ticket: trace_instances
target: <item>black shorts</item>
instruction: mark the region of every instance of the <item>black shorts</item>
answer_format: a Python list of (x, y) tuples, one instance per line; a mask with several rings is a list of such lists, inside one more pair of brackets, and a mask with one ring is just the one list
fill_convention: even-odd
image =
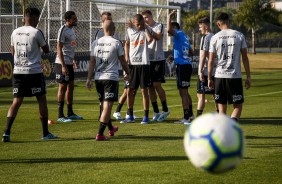
[[(206, 76), (204, 76), (204, 82), (200, 81), (199, 77), (198, 75), (197, 86), (197, 93), (200, 94), (214, 94), (215, 92), (215, 90), (214, 89), (210, 89), (208, 86), (208, 77)], [(212, 77), (213, 82), (214, 81), (214, 77)]]
[(158, 82), (165, 83), (165, 60), (161, 60), (163, 61), (154, 61), (150, 62), (150, 73), (151, 81), (154, 82)]
[(240, 104), (244, 102), (243, 90), (242, 79), (240, 78), (231, 79), (229, 78), (215, 78), (215, 102), (218, 103), (223, 104), (227, 104), (227, 102), (230, 104)]
[(118, 95), (119, 81), (107, 80), (95, 80), (95, 82), (96, 90), (99, 96), (99, 100), (100, 102), (105, 101), (117, 101), (118, 99)]
[(131, 81), (128, 87), (130, 88), (137, 89), (138, 89), (139, 85), (141, 88), (145, 88), (150, 86), (151, 85), (150, 74), (150, 65), (129, 65), (129, 68), (131, 77)]
[(54, 70), (55, 68), (56, 76), (56, 81), (59, 83), (68, 83), (70, 81), (74, 81), (74, 72), (73, 65), (66, 65), (68, 70), (69, 75), (67, 76), (63, 75), (62, 72), (62, 65), (57, 63), (55, 63)]
[(190, 87), (190, 83), (192, 72), (192, 65), (190, 64), (178, 65), (177, 63), (176, 68), (177, 85), (178, 89), (182, 88), (186, 88)]
[(13, 77), (13, 96), (16, 97), (24, 97), (41, 96), (46, 94), (46, 84), (45, 79), (43, 73), (38, 73), (36, 74), (14, 74)]

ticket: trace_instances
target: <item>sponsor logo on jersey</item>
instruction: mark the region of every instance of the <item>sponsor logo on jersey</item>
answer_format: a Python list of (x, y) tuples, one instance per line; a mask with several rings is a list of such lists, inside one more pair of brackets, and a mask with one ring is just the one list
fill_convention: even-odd
[(111, 46), (111, 43), (99, 43), (96, 45), (101, 46), (103, 47), (104, 46)]
[(29, 36), (31, 34), (27, 33), (18, 33), (15, 35), (23, 36), (21, 35)]

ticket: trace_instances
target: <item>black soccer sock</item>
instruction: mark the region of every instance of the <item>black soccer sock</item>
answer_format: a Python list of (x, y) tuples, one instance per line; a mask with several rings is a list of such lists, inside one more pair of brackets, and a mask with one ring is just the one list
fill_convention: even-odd
[(231, 119), (236, 120), (234, 121), (238, 122), (238, 119), (235, 117), (231, 117)]
[(104, 132), (107, 126), (108, 125), (103, 122), (100, 122), (100, 125), (98, 134), (100, 135), (104, 135)]
[(164, 112), (168, 112), (168, 109), (166, 100), (165, 100), (161, 102), (162, 104), (162, 109)]
[(149, 110), (144, 110), (144, 116), (149, 117)]
[(64, 110), (64, 101), (60, 101), (62, 102), (58, 102), (58, 118), (64, 117), (63, 108)]
[(113, 130), (113, 128), (112, 121), (110, 119), (108, 123), (108, 128), (109, 130)]
[(7, 122), (6, 127), (4, 131), (4, 133), (9, 135), (11, 130), (11, 128), (15, 119), (15, 117), (7, 117)]
[(68, 116), (70, 116), (74, 114), (72, 105), (74, 104), (67, 104), (68, 112)]
[(204, 110), (197, 110), (197, 116), (198, 116), (202, 115), (203, 111)]
[(117, 107), (115, 112), (120, 112), (122, 108), (123, 104), (118, 103)]
[(47, 136), (49, 134), (48, 127), (48, 118), (40, 118), (42, 126), (43, 136)]
[(184, 119), (188, 120), (190, 116), (189, 111), (189, 109), (183, 109), (184, 113)]
[(190, 117), (194, 115), (193, 114), (192, 105), (189, 105), (189, 113)]
[(155, 102), (150, 103), (152, 104), (153, 110), (155, 113), (159, 113), (159, 109), (158, 106), (157, 101)]
[(133, 115), (133, 108), (129, 108), (128, 110), (127, 108), (127, 114), (132, 117)]

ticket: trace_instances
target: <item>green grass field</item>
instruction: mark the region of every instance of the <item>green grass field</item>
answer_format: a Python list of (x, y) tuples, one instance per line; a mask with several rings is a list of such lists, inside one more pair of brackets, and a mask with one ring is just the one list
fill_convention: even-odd
[[(98, 97), (95, 90), (89, 92), (84, 86), (85, 82), (76, 82), (74, 108), (76, 113), (84, 116), (85, 120), (68, 123), (57, 123), (50, 126), (50, 132), (60, 136), (60, 139), (49, 141), (41, 141), (41, 124), (38, 118), (38, 108), (35, 98), (26, 98), (19, 112), (12, 129), (11, 143), (0, 143), (0, 183), (120, 183), (124, 184), (131, 183), (135, 184), (140, 183), (152, 184), (165, 183), (172, 184), (179, 183), (236, 183), (240, 184), (245, 183), (255, 184), (262, 183), (282, 183), (282, 98), (282, 54), (273, 54), (265, 54), (249, 55), (252, 72), (252, 87), (245, 91), (245, 101), (240, 123), (246, 137), (246, 147), (243, 161), (237, 168), (224, 174), (214, 175), (198, 170), (192, 166), (185, 154), (183, 146), (183, 136), (186, 129), (186, 125), (173, 124), (173, 121), (182, 118), (182, 109), (180, 97), (176, 88), (175, 79), (167, 79), (167, 83), (163, 85), (167, 94), (167, 99), (171, 114), (165, 122), (146, 125), (142, 125), (138, 122), (133, 124), (120, 124), (116, 121), (112, 123), (120, 128), (115, 137), (111, 138), (110, 141), (100, 142), (94, 141), (98, 128)], [(11, 87), (7, 88), (0, 88), (0, 110), (1, 130), (5, 128), (7, 111), (12, 101)], [(57, 108), (56, 95), (58, 86), (48, 86), (48, 103), (50, 119), (56, 120)], [(189, 90), (193, 100), (194, 113), (196, 113), (196, 76), (194, 75), (192, 81), (192, 86)], [(135, 114), (141, 117), (143, 113), (142, 108), (140, 90), (136, 96)], [(210, 102), (206, 104), (205, 112), (214, 111), (214, 105), (211, 101), (211, 97), (207, 96)], [(124, 116), (126, 108), (124, 106), (122, 113)], [(230, 114), (232, 106), (228, 107)], [(122, 84), (119, 92), (122, 93)], [(150, 114), (152, 117), (152, 106)]]

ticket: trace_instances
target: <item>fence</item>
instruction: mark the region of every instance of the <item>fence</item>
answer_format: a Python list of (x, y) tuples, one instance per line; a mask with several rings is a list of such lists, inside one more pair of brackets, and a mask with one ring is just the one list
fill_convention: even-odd
[[(125, 20), (129, 17), (133, 17), (136, 13), (140, 13), (143, 9), (149, 9), (151, 10), (156, 21), (166, 25), (166, 20), (168, 9), (176, 9), (180, 10), (180, 7), (173, 6), (145, 4), (147, 1), (136, 3), (129, 1), (109, 1), (87, 0), (71, 0), (71, 10), (75, 11), (79, 20), (76, 30), (78, 44), (76, 51), (80, 52), (83, 51), (89, 51), (93, 39), (96, 32), (100, 27), (100, 14), (104, 11), (110, 11), (112, 14), (113, 20), (116, 24), (116, 29), (123, 39), (125, 32)], [(30, 0), (30, 2), (27, 6), (38, 8), (41, 12), (40, 21), (37, 27), (42, 30), (47, 40), (52, 51), (56, 51), (56, 45), (57, 33), (59, 29), (65, 22), (63, 16), (66, 10), (66, 0)], [(0, 26), (1, 24), (0, 33), (0, 52), (10, 52), (10, 35), (14, 29), (22, 25), (22, 19), (23, 5), (21, 5), (19, 0), (0, 0)], [(164, 47), (167, 48), (167, 34), (165, 34), (164, 41)], [(163, 4), (168, 2), (164, 0), (162, 0)]]

